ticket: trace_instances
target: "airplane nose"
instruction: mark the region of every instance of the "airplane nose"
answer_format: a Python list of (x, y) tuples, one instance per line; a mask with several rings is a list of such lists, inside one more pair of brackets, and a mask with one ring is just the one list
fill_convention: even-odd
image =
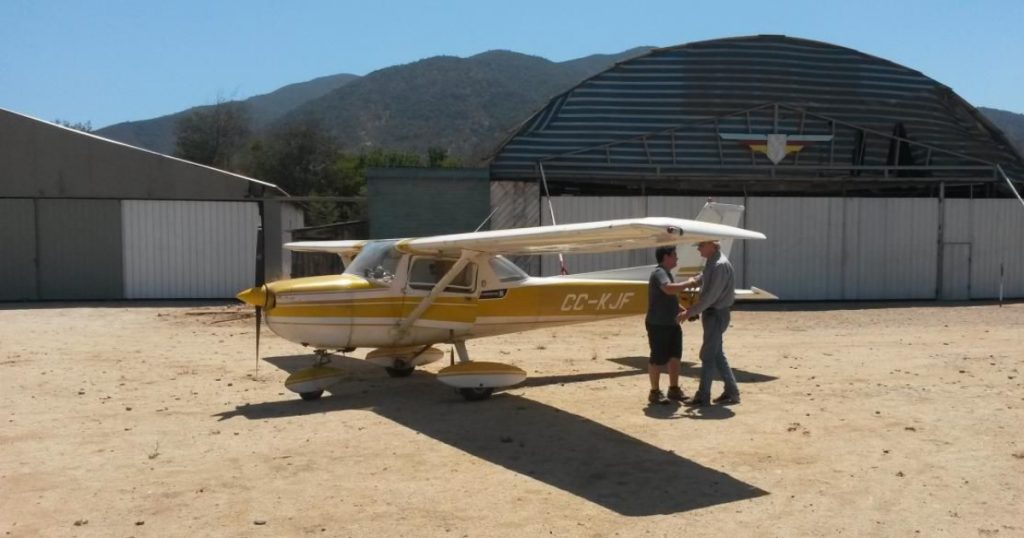
[(247, 289), (237, 294), (236, 298), (244, 303), (259, 307), (263, 307), (267, 306), (268, 300), (268, 291), (265, 285)]

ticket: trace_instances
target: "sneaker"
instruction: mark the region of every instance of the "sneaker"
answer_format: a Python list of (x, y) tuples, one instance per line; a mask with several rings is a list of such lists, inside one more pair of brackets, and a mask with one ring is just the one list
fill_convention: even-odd
[(711, 405), (707, 398), (700, 395), (696, 394), (687, 401), (685, 405), (692, 407), (705, 407)]
[(673, 401), (682, 402), (686, 400), (687, 398), (682, 390), (677, 386), (672, 386), (668, 388), (667, 398)]
[(726, 393), (723, 393), (718, 397), (713, 400), (714, 403), (719, 404), (740, 404), (740, 399), (739, 395), (732, 396)]
[(665, 405), (669, 403), (669, 400), (664, 397), (663, 393), (659, 390), (655, 389), (650, 391), (649, 395), (648, 400), (650, 404), (654, 404)]

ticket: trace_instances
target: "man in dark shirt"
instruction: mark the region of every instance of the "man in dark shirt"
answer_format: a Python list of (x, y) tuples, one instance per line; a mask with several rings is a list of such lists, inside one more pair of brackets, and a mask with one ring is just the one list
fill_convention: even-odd
[(705, 241), (697, 245), (700, 255), (707, 260), (701, 273), (684, 281), (684, 287), (701, 285), (700, 297), (697, 302), (681, 313), (682, 318), (687, 319), (701, 315), (703, 331), (703, 343), (700, 351), (701, 367), (701, 377), (699, 387), (690, 404), (696, 406), (705, 406), (710, 404), (710, 398), (713, 372), (717, 370), (725, 385), (724, 393), (714, 400), (717, 403), (738, 404), (740, 400), (739, 390), (734, 376), (723, 350), (723, 335), (730, 322), (730, 309), (735, 301), (734, 271), (730, 261), (721, 253), (718, 241)]
[[(677, 265), (677, 256), (675, 247), (659, 247), (655, 253), (658, 265), (649, 277), (648, 306), (645, 322), (650, 349), (650, 356), (648, 368), (651, 389), (649, 395), (649, 404), (668, 404), (669, 400), (682, 401), (686, 398), (678, 385), (678, 381), (682, 351), (682, 334), (680, 326), (680, 309), (676, 294), (684, 289), (685, 285), (681, 283), (675, 283), (671, 271)], [(667, 364), (670, 385), (667, 399), (660, 389), (660, 373)]]

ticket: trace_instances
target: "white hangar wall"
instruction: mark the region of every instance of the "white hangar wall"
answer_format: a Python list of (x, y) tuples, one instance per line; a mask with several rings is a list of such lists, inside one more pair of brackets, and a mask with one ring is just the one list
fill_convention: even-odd
[[(9, 255), (0, 257), (0, 275), (4, 283), (0, 288), (0, 301), (51, 300), (197, 299), (229, 298), (254, 284), (257, 234), (259, 215), (257, 202), (157, 200), (0, 199), (0, 244)], [(301, 227), (302, 213), (290, 204), (275, 204), (288, 227)], [(282, 230), (281, 237), (268, 237), (268, 247), (290, 240), (289, 230)]]
[(944, 284), (951, 288), (948, 292), (972, 298), (990, 298), (999, 296), (1002, 281), (1004, 297), (1024, 298), (1024, 208), (1015, 200), (998, 200), (994, 199), (962, 200), (958, 199), (945, 201), (944, 228), (944, 261), (943, 266)]
[(259, 217), (257, 204), (248, 202), (126, 200), (121, 203), (122, 217), (124, 295), (126, 299), (220, 298), (230, 297), (254, 283), (257, 236)]
[[(1024, 209), (1016, 199), (981, 199), (887, 198), (721, 197), (715, 201), (743, 204), (747, 209), (742, 226), (766, 233), (768, 240), (737, 242), (731, 253), (739, 284), (764, 288), (787, 300), (988, 299), (1000, 297), (1024, 298)], [(700, 197), (552, 197), (557, 223), (645, 216), (694, 217), (707, 199)], [(575, 273), (652, 264), (650, 250), (565, 256), (569, 271)], [(547, 276), (559, 274), (558, 256), (545, 256), (540, 265), (540, 274)], [(537, 199), (541, 224), (550, 224), (546, 198)], [(506, 198), (492, 201), (500, 212), (500, 204), (524, 203)]]
[(751, 198), (748, 205), (747, 227), (763, 232), (769, 240), (751, 242), (748, 246), (750, 258), (749, 282), (790, 300), (933, 299), (935, 295), (938, 225), (938, 201), (934, 199), (890, 198)]

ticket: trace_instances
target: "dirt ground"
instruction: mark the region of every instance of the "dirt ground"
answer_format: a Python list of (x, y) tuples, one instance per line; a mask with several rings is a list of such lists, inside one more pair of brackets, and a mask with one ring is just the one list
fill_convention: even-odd
[[(646, 405), (645, 342), (641, 317), (472, 341), (472, 358), (513, 363), (530, 372), (529, 380), (484, 402), (468, 403), (432, 377), (447, 361), (427, 366), (406, 379), (390, 379), (377, 367), (346, 357), (334, 361), (352, 373), (333, 393), (316, 402), (304, 402), (282, 387), (286, 374), (311, 362), (306, 350), (263, 331), (262, 361), (256, 371), (253, 320), (236, 306), (160, 304), (0, 304), (0, 533), (4, 536), (500, 536), (1024, 536), (1024, 304), (779, 304), (736, 311), (725, 344), (743, 392), (743, 404), (702, 409)], [(699, 323), (685, 324), (684, 390), (695, 389)]]

